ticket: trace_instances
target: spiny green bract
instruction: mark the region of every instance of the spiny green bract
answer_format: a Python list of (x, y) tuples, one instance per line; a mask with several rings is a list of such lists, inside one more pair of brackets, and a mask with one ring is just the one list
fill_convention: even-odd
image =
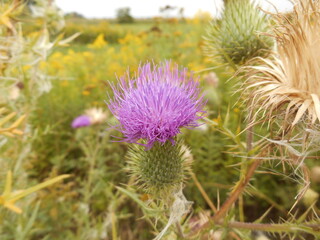
[(267, 15), (260, 11), (254, 1), (246, 0), (231, 0), (226, 3), (221, 20), (214, 19), (209, 27), (207, 36), (205, 37), (206, 41), (205, 51), (207, 55), (215, 60), (218, 60), (230, 64), (241, 65), (252, 58), (258, 56), (264, 56), (273, 45), (272, 39), (264, 35), (258, 35), (262, 32), (264, 33), (268, 31), (268, 26)]
[(135, 144), (131, 146), (128, 152), (127, 157), (129, 165), (129, 169), (136, 178), (137, 184), (147, 192), (155, 196), (162, 197), (181, 186), (190, 170), (191, 159), (190, 157), (189, 150), (183, 145), (181, 140), (179, 140), (173, 145), (169, 140), (163, 145), (157, 141), (151, 149), (146, 151), (144, 146), (142, 146)]

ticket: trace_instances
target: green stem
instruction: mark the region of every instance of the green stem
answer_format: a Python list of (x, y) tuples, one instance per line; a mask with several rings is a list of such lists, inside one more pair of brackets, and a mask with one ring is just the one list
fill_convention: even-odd
[(116, 219), (115, 213), (113, 212), (111, 212), (111, 216), (112, 230), (112, 240), (116, 240), (118, 239), (117, 234)]
[(260, 164), (262, 160), (258, 159), (256, 160), (254, 160), (248, 168), (247, 173), (242, 180), (239, 181), (235, 188), (232, 192), (228, 199), (226, 200), (218, 212), (214, 215), (213, 219), (216, 223), (218, 221), (225, 216), (234, 203), (242, 193), (249, 182), (255, 171)]
[(217, 209), (207, 194), (198, 180), (195, 174), (193, 173), (191, 173), (191, 176), (198, 189), (205, 200), (213, 212), (216, 213), (217, 211)]
[(101, 147), (101, 143), (100, 139), (99, 134), (95, 134), (97, 135), (95, 141), (92, 141), (90, 138), (87, 142), (87, 144), (89, 151), (87, 156), (86, 156), (89, 163), (88, 179), (85, 188), (85, 192), (84, 196), (85, 202), (89, 204), (89, 199), (90, 201), (91, 195), (90, 197), (92, 187), (91, 186), (93, 181), (94, 175), (94, 170), (96, 165), (96, 161), (99, 151)]
[(312, 234), (316, 236), (320, 236), (320, 224), (311, 224), (307, 223), (303, 224), (267, 224), (257, 223), (237, 222), (233, 222), (225, 223), (221, 221), (217, 221), (219, 222), (208, 222), (194, 230), (191, 234), (188, 235), (188, 237), (192, 237), (199, 233), (201, 229), (209, 228), (212, 224), (218, 225), (222, 227), (244, 229), (258, 231), (256, 230), (267, 232), (280, 233), (284, 232), (289, 233), (300, 232), (304, 232)]
[(244, 204), (243, 201), (243, 197), (244, 196), (240, 195), (239, 200), (239, 218), (242, 223), (244, 220), (245, 220), (243, 204)]
[(179, 222), (177, 222), (176, 225), (177, 231), (180, 238), (185, 239), (185, 235), (184, 235), (183, 231)]
[(238, 145), (240, 149), (245, 151), (245, 149), (246, 149), (244, 145), (241, 141), (241, 140), (237, 135), (233, 134), (233, 132), (229, 129), (222, 125), (214, 121), (213, 121), (206, 117), (202, 117), (204, 118), (202, 119), (211, 124), (215, 127), (216, 127), (218, 131), (230, 138), (234, 143)]
[(319, 235), (320, 233), (320, 224), (297, 224), (299, 225), (291, 224), (268, 224), (256, 223), (236, 222), (230, 222), (227, 227), (254, 230), (258, 230), (268, 232), (300, 232), (298, 231), (307, 232), (312, 234)]

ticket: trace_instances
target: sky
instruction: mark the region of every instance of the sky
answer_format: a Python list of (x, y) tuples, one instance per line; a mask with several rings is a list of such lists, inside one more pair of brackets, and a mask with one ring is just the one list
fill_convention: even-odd
[[(151, 0), (56, 0), (56, 4), (66, 13), (71, 12), (77, 12), (89, 18), (115, 18), (117, 9), (124, 7), (130, 7), (132, 16), (136, 18), (143, 18), (159, 16), (159, 8), (167, 5), (174, 6), (179, 8), (184, 7), (184, 15), (187, 17), (192, 17), (200, 10), (210, 12), (214, 17), (218, 14), (223, 2), (222, 0)], [(262, 8), (266, 10), (274, 10), (273, 4), (280, 11), (288, 11), (293, 8), (289, 0), (256, 0), (260, 3)]]

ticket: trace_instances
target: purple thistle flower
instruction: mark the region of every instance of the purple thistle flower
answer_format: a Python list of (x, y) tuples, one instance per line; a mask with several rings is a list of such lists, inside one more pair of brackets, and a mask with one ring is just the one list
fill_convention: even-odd
[(91, 122), (89, 117), (85, 115), (81, 115), (77, 117), (73, 120), (73, 121), (71, 125), (73, 129), (74, 128), (78, 128), (85, 127), (91, 125)]
[(192, 73), (188, 75), (187, 69), (179, 69), (177, 65), (172, 66), (168, 61), (157, 66), (153, 64), (149, 63), (139, 67), (137, 76), (130, 80), (129, 73), (118, 80), (120, 80), (118, 86), (111, 85), (114, 92), (114, 98), (109, 102), (108, 107), (120, 123), (115, 128), (124, 134), (124, 141), (131, 143), (136, 143), (140, 139), (144, 139), (147, 141), (146, 148), (151, 148), (156, 141), (164, 143), (168, 140), (174, 144), (174, 137), (180, 133), (180, 127), (194, 128), (200, 125), (196, 121), (201, 118), (204, 112), (202, 109), (205, 103), (200, 95), (199, 83), (193, 79)]

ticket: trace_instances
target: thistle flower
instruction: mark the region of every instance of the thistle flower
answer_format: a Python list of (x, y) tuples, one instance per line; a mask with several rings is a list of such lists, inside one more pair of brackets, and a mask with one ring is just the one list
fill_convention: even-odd
[(86, 115), (81, 115), (79, 116), (73, 120), (72, 125), (71, 123), (72, 128), (79, 128), (89, 126), (91, 125), (90, 118)]
[(90, 108), (85, 111), (85, 115), (89, 117), (92, 124), (100, 124), (104, 122), (107, 118), (108, 117), (107, 112), (100, 108)]
[(203, 78), (206, 83), (211, 87), (213, 88), (217, 88), (219, 83), (219, 79), (215, 72), (210, 72), (203, 77)]
[(139, 67), (138, 72), (135, 78), (130, 79), (129, 74), (121, 78), (117, 87), (113, 85), (114, 97), (108, 105), (111, 111), (120, 123), (116, 128), (123, 133), (124, 137), (123, 141), (131, 143), (138, 143), (139, 138), (147, 141), (143, 144), (150, 149), (156, 141), (163, 144), (168, 140), (174, 143), (174, 137), (180, 133), (180, 128), (184, 127), (191, 128), (198, 126), (197, 120), (201, 118), (204, 112), (202, 108), (204, 104), (203, 98), (200, 94), (199, 83), (195, 81), (192, 75), (187, 72), (187, 69), (180, 70), (177, 65), (171, 66), (170, 62), (166, 62), (157, 66), (153, 64), (149, 63)]
[(284, 113), (284, 123), (289, 122), (292, 128), (303, 118), (309, 119), (312, 124), (320, 119), (320, 43), (320, 2), (308, 0), (297, 0), (294, 7), (294, 11), (290, 20), (284, 14), (276, 14), (275, 17), (276, 26), (274, 30), (274, 37), (277, 43), (277, 53), (274, 53), (272, 59), (264, 59), (260, 58), (261, 65), (257, 66), (252, 66), (245, 68), (247, 79), (247, 90), (252, 94), (249, 98), (251, 102), (251, 108), (256, 110), (255, 120), (260, 112), (262, 118), (271, 119), (276, 115), (276, 111), (280, 111)]
[(249, 0), (232, 0), (227, 1), (222, 14), (222, 18), (218, 20), (214, 19), (209, 27), (207, 36), (205, 38), (206, 42), (205, 53), (214, 60), (233, 65), (242, 65), (254, 57), (259, 56), (264, 56), (267, 50), (272, 47), (272, 40), (268, 37), (263, 35), (259, 35), (260, 32), (266, 32), (268, 29), (268, 23), (266, 14), (265, 14), (258, 9), (255, 3)]

